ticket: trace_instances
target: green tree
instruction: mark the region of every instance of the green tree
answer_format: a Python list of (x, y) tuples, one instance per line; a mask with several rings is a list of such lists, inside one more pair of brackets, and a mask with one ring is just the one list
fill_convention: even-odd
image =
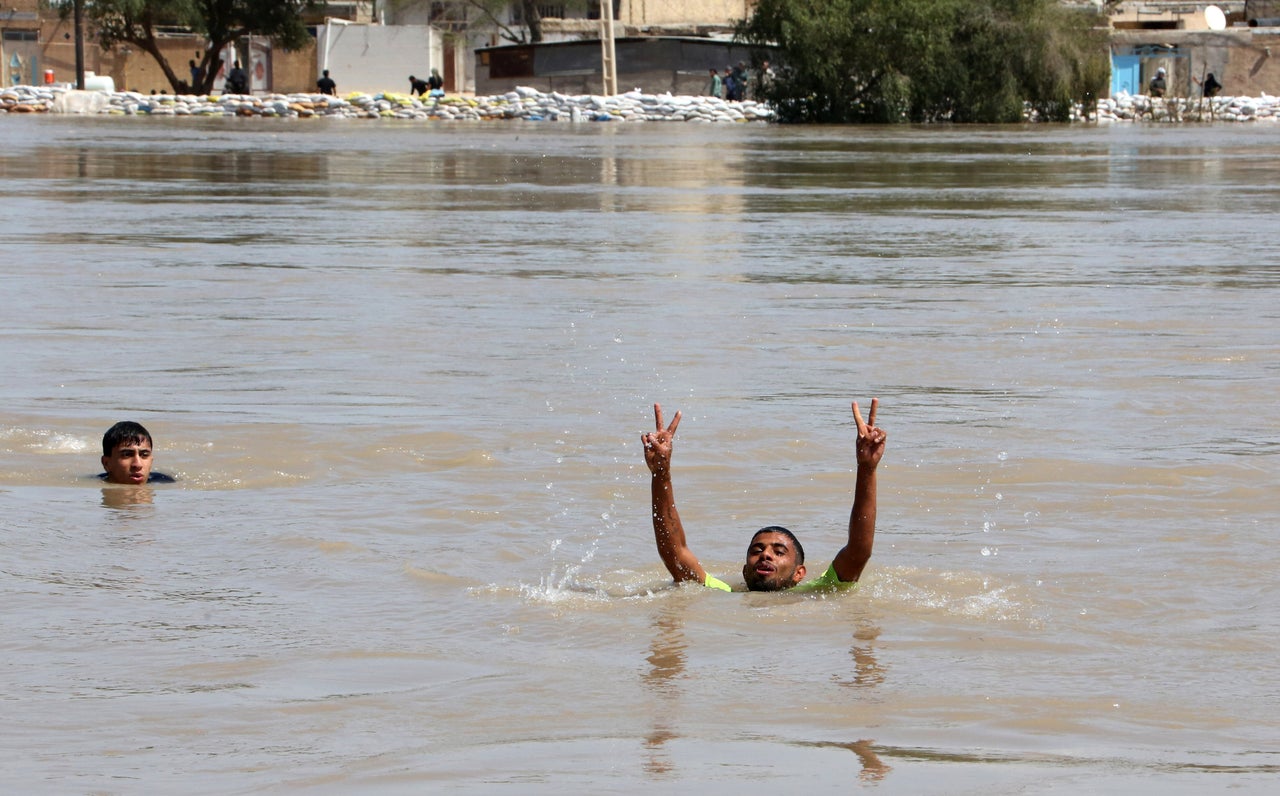
[[(99, 44), (107, 51), (121, 44), (128, 44), (148, 53), (154, 58), (175, 91), (187, 90), (203, 94), (210, 90), (222, 65), (220, 54), (226, 46), (245, 36), (262, 36), (285, 48), (299, 48), (309, 41), (310, 36), (302, 20), (302, 12), (315, 5), (314, 0), (95, 0), (85, 5), (85, 15)], [(208, 45), (199, 64), (202, 78), (196, 86), (189, 85), (187, 65), (179, 65), (182, 74), (176, 73), (159, 47), (159, 34), (175, 28), (188, 30), (205, 38)], [(64, 12), (69, 12), (73, 0), (60, 0)]]
[(1099, 19), (1094, 13), (1068, 9), (1050, 0), (760, 0), (752, 16), (738, 27), (738, 39), (751, 46), (773, 46), (773, 57), (782, 64), (775, 79), (761, 90), (783, 121), (828, 123), (925, 121), (1010, 122), (1021, 120), (1025, 102), (1048, 118), (1066, 119), (1075, 101), (1092, 104), (1105, 84), (1108, 72), (1105, 32), (1095, 27)]

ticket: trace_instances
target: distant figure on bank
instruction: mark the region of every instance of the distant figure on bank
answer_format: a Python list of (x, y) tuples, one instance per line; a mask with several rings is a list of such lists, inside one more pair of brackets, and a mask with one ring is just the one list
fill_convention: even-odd
[(427, 83), (429, 87), (429, 95), (432, 97), (444, 97), (443, 85), (444, 81), (436, 68), (432, 68)]
[(249, 82), (247, 73), (243, 69), (239, 61), (236, 61), (228, 75), (225, 87), (225, 91), (232, 94), (245, 95), (249, 94)]
[[(1218, 81), (1213, 73), (1208, 73), (1201, 84), (1202, 88), (1202, 93), (1205, 98), (1212, 98), (1217, 96), (1223, 88), (1222, 84)], [(1201, 83), (1198, 79), (1196, 83)]]
[(203, 74), (203, 70), (198, 66), (194, 60), (189, 60), (190, 84), (192, 92), (199, 91), (202, 82)]
[(716, 69), (711, 67), (710, 71), (710, 80), (707, 91), (709, 96), (723, 99), (723, 83)]
[(1165, 78), (1166, 72), (1165, 68), (1161, 67), (1157, 69), (1156, 74), (1149, 83), (1148, 92), (1151, 97), (1165, 97), (1167, 87)]
[(724, 100), (733, 101), (737, 98), (737, 88), (732, 66), (726, 66), (722, 80), (724, 96)]
[(336, 96), (336, 82), (330, 76), (329, 70), (323, 70), (321, 78), (318, 79), (316, 84), (319, 93), (323, 95)]
[(416, 78), (414, 75), (410, 75), (408, 79), (411, 85), (411, 89), (410, 96), (416, 95), (424, 97), (429, 90), (429, 86), (427, 82)]
[(771, 87), (776, 78), (776, 73), (772, 68), (768, 60), (764, 60), (759, 71), (759, 87), (757, 94), (762, 95), (766, 95)]
[(164, 473), (152, 473), (152, 437), (143, 425), (130, 421), (121, 421), (112, 426), (104, 435), (102, 444), (103, 450), (101, 461), (104, 471), (98, 477), (106, 482), (116, 484), (173, 483), (176, 479)]
[[(757, 531), (750, 541), (742, 573), (747, 589), (754, 591), (809, 590), (835, 590), (853, 587), (859, 579), (872, 552), (877, 508), (876, 469), (885, 450), (886, 433), (875, 425), (878, 400), (873, 398), (868, 419), (864, 422), (857, 403), (851, 403), (857, 430), (855, 449), (857, 471), (846, 543), (821, 577), (802, 583), (806, 573), (804, 551), (795, 535), (783, 526), (767, 526)], [(728, 584), (708, 574), (689, 548), (675, 501), (671, 475), (671, 459), (674, 436), (682, 415), (677, 412), (670, 425), (664, 429), (661, 406), (654, 404), (656, 430), (642, 435), (645, 460), (651, 472), (651, 512), (656, 545), (662, 561), (676, 582), (692, 581), (723, 591), (734, 590)]]
[(736, 93), (734, 98), (739, 101), (743, 101), (747, 99), (747, 94), (750, 83), (750, 74), (747, 68), (745, 61), (739, 61), (733, 72)]

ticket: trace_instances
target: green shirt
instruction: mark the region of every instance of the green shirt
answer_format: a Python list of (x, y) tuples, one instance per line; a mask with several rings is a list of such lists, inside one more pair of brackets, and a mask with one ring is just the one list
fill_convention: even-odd
[[(820, 578), (808, 581), (803, 581), (799, 584), (786, 590), (794, 592), (830, 591), (846, 591), (856, 588), (858, 581), (841, 581), (832, 563)], [(728, 584), (708, 574), (704, 583), (706, 587), (729, 592), (734, 591)]]

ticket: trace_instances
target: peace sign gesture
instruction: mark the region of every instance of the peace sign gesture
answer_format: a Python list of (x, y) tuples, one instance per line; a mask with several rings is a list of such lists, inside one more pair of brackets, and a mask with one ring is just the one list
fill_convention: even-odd
[(877, 466), (885, 450), (886, 433), (875, 425), (878, 406), (878, 398), (872, 398), (868, 419), (864, 422), (857, 401), (852, 402), (852, 410), (857, 427), (856, 452), (857, 463), (860, 467), (865, 465), (873, 468)]
[(677, 411), (669, 426), (663, 429), (663, 416), (660, 404), (654, 403), (655, 421), (655, 431), (642, 434), (642, 440), (646, 463), (652, 473), (658, 474), (669, 471), (675, 433), (681, 419), (681, 413)]

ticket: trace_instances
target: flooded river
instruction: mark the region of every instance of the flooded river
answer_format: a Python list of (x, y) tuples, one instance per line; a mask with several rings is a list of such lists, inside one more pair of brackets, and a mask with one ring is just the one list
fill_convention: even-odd
[[(650, 793), (862, 789), (898, 793), (1268, 793), (1280, 771), (1280, 604), (1277, 599), (1280, 437), (1280, 136), (1255, 126), (886, 128), (671, 125), (406, 124), (329, 121), (97, 119), (45, 116), (1, 119), (0, 273), (6, 299), (0, 312), (0, 578), (4, 791), (61, 793)], [(652, 403), (683, 412), (674, 465), (683, 523), (707, 571), (734, 583), (753, 530), (778, 523), (796, 530), (819, 572), (842, 543), (854, 478), (852, 401), (876, 397), (886, 432), (876, 551), (857, 591), (820, 598), (673, 588), (654, 550), (640, 433), (652, 427)], [(156, 467), (179, 482), (129, 490), (98, 483), (101, 433), (118, 419), (141, 421), (155, 435)]]

